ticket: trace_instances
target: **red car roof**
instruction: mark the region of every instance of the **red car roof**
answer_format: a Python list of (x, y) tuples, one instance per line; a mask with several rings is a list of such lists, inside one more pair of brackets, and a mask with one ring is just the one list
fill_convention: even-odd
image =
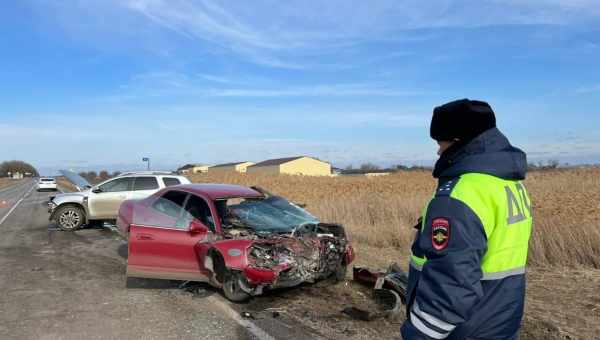
[(218, 199), (237, 197), (263, 197), (264, 195), (259, 192), (247, 187), (237, 185), (223, 184), (185, 184), (177, 186), (177, 187), (189, 192), (205, 196), (213, 200)]

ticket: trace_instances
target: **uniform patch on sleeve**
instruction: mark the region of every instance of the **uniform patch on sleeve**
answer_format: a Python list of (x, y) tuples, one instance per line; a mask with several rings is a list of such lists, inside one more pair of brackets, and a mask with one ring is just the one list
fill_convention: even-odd
[(432, 222), (431, 233), (432, 245), (435, 250), (440, 251), (445, 249), (448, 245), (450, 237), (450, 224), (447, 218), (435, 218)]

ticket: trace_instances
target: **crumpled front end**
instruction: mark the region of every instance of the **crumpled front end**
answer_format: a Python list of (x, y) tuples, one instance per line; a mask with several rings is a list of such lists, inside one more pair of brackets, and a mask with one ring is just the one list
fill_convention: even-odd
[(353, 259), (353, 251), (347, 240), (344, 229), (341, 225), (320, 223), (318, 224), (311, 224), (295, 230), (291, 235), (275, 236), (265, 239), (255, 241), (248, 249), (248, 266), (244, 269), (243, 274), (245, 281), (242, 288), (251, 295), (258, 295), (265, 289), (272, 289), (296, 286), (304, 282), (312, 282), (334, 275), (341, 280), (345, 275), (346, 267)]

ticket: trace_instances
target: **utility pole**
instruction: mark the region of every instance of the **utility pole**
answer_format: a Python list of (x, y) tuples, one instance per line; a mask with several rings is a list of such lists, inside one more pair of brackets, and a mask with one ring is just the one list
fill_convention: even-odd
[(146, 157), (142, 158), (143, 163), (144, 162), (147, 162), (147, 169), (149, 172), (150, 168), (150, 159), (149, 157)]

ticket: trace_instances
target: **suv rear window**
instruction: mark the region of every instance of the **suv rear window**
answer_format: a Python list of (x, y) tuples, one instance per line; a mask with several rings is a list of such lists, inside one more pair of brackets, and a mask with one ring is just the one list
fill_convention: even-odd
[(179, 180), (179, 179), (171, 177), (163, 177), (163, 182), (166, 187), (171, 186), (178, 185), (182, 183)]
[(158, 183), (155, 177), (138, 177), (135, 179), (134, 186), (134, 191), (141, 190), (149, 190), (158, 189), (159, 187)]
[(55, 180), (51, 178), (43, 178), (39, 180), (42, 182), (54, 182)]

